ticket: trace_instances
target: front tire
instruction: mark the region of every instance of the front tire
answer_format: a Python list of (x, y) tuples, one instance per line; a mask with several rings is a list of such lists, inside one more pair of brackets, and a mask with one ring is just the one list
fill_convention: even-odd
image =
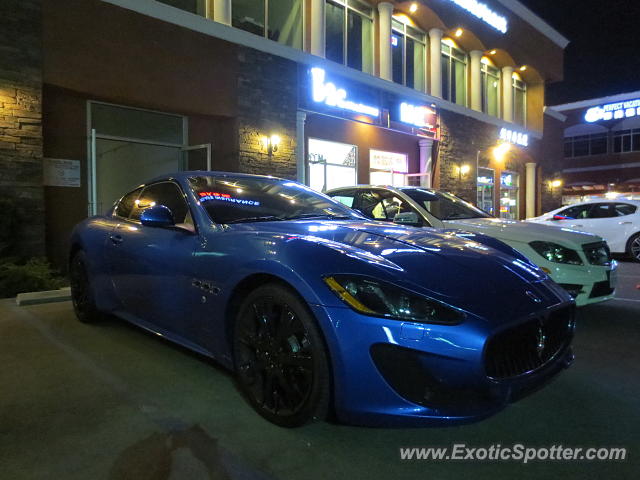
[(631, 237), (628, 243), (627, 250), (628, 255), (634, 260), (640, 262), (640, 232)]
[(330, 397), (330, 378), (327, 354), (323, 338), (316, 321), (303, 301), (291, 290), (278, 284), (266, 284), (250, 293), (240, 307), (233, 330), (233, 348), (236, 376), (243, 392), (254, 409), (267, 420), (284, 427), (297, 427), (318, 419), (326, 418)]
[(72, 301), (75, 314), (78, 320), (84, 323), (93, 323), (102, 319), (103, 315), (96, 306), (90, 283), (90, 277), (88, 273), (86, 256), (83, 251), (78, 251), (73, 256), (70, 263), (69, 271)]

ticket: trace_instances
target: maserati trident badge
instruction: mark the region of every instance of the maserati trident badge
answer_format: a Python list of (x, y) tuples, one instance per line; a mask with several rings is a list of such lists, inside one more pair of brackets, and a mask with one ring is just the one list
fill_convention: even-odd
[(546, 343), (546, 336), (542, 325), (541, 323), (538, 327), (537, 338), (537, 344), (536, 348), (538, 356), (541, 357), (544, 351)]

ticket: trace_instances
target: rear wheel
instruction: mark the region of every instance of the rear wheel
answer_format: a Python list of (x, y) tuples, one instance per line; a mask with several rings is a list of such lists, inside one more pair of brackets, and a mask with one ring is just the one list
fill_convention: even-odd
[(640, 261), (640, 232), (631, 238), (628, 243), (627, 252), (635, 261)]
[(251, 292), (241, 305), (234, 327), (233, 346), (236, 375), (242, 389), (253, 408), (265, 418), (278, 425), (288, 427), (297, 427), (316, 419), (325, 419), (328, 409), (330, 393), (330, 379), (327, 355), (322, 336), (315, 320), (302, 300), (289, 289), (277, 284), (268, 284)]
[(86, 323), (92, 323), (101, 320), (103, 316), (101, 312), (97, 309), (91, 288), (89, 275), (87, 269), (86, 254), (82, 251), (77, 251), (71, 260), (69, 271), (72, 301), (75, 314), (79, 321)]

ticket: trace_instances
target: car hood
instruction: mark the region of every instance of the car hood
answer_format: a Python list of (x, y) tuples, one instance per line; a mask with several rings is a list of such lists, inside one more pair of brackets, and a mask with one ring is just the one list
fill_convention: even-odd
[[(352, 258), (358, 258), (368, 265), (380, 267), (379, 274), (401, 284), (415, 287), (461, 308), (473, 310), (480, 304), (487, 304), (487, 295), (497, 296), (505, 310), (514, 313), (521, 311), (523, 298), (527, 291), (532, 291), (540, 298), (543, 305), (549, 306), (567, 300), (546, 285), (550, 282), (547, 276), (535, 266), (487, 246), (445, 231), (421, 228), (408, 228), (374, 222), (308, 221), (274, 222), (255, 224), (252, 228), (261, 235), (285, 235), (288, 241), (296, 239), (319, 244), (339, 251)], [(331, 271), (332, 265), (327, 265), (325, 274), (336, 273)]]
[(459, 228), (476, 233), (480, 233), (506, 241), (527, 243), (535, 240), (553, 242), (580, 249), (582, 245), (603, 240), (599, 236), (565, 228), (521, 221), (492, 218), (476, 218), (472, 219), (444, 221), (446, 226)]

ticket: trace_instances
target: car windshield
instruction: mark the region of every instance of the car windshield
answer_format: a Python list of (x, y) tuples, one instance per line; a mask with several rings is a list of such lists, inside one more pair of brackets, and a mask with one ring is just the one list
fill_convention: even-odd
[(432, 215), (441, 221), (480, 218), (490, 218), (490, 215), (458, 197), (448, 193), (416, 188), (409, 188), (401, 190), (428, 211)]
[(361, 219), (358, 214), (339, 203), (303, 185), (290, 181), (260, 177), (207, 176), (206, 175), (189, 177), (191, 188), (213, 222), (225, 224), (249, 222), (294, 220), (295, 219)]

